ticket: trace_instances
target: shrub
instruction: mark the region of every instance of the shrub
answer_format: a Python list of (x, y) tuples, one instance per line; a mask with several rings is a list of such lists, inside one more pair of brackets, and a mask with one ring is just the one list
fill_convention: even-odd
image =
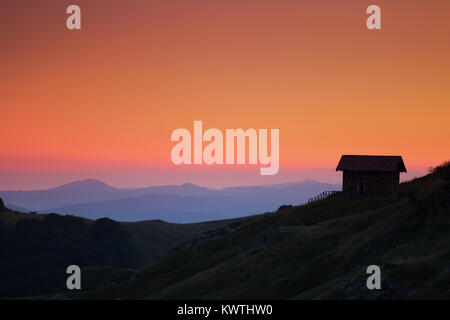
[(429, 169), (429, 173), (436, 173), (438, 174), (443, 173), (445, 174), (450, 172), (450, 161), (446, 161), (441, 164), (435, 167), (430, 167)]

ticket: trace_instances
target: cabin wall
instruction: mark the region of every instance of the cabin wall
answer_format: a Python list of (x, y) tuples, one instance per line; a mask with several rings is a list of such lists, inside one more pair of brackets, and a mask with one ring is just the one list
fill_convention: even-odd
[[(381, 172), (359, 171), (343, 171), (343, 192), (347, 194), (356, 195), (383, 196), (388, 196), (397, 193), (399, 182), (399, 172)], [(364, 192), (359, 192), (359, 186), (361, 186), (361, 181), (364, 187)]]

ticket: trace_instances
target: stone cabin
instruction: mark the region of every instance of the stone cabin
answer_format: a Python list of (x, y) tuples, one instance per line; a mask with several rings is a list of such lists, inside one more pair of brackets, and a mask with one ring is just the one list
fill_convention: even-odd
[(400, 172), (407, 172), (405, 165), (401, 156), (382, 156), (360, 155), (343, 155), (340, 160), (338, 165), (335, 171), (343, 171), (342, 193), (350, 195), (388, 196), (396, 194), (398, 189), (399, 184)]

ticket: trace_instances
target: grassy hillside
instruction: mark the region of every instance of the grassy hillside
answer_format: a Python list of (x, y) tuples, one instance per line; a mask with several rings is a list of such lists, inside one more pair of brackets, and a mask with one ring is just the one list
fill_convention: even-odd
[(55, 293), (65, 291), (66, 269), (68, 265), (75, 264), (92, 271), (96, 275), (95, 270), (102, 270), (102, 274), (94, 278), (99, 281), (106, 279), (103, 275), (109, 272), (124, 274), (119, 268), (123, 268), (128, 275), (130, 269), (140, 268), (154, 263), (168, 256), (172, 249), (182, 242), (192, 238), (204, 231), (230, 222), (222, 221), (194, 224), (171, 224), (161, 221), (147, 221), (132, 223), (119, 223), (107, 218), (95, 220), (90, 220), (72, 216), (63, 216), (55, 214), (33, 214), (16, 212), (6, 209), (0, 201), (0, 298), (5, 297), (30, 296)]
[[(450, 169), (448, 164), (434, 170), (432, 174), (401, 185), (400, 199), (374, 198), (349, 199), (337, 196), (310, 204), (240, 220), (203, 233), (198, 237), (177, 247), (169, 257), (144, 269), (127, 274), (123, 273), (115, 280), (94, 289), (96, 285), (87, 286), (91, 291), (72, 295), (71, 298), (124, 299), (136, 298), (161, 299), (248, 299), (252, 298), (271, 299), (334, 299), (401, 298), (450, 298), (450, 208)], [(366, 287), (366, 267), (372, 264), (380, 265), (382, 273), (382, 290), (369, 291)]]

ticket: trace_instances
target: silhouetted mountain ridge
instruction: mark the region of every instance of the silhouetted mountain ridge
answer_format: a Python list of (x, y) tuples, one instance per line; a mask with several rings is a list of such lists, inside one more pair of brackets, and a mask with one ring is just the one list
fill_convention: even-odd
[(310, 198), (326, 190), (338, 190), (341, 186), (312, 181), (264, 186), (241, 186), (218, 189), (210, 189), (190, 183), (179, 185), (153, 186), (144, 188), (122, 189), (112, 187), (98, 180), (89, 179), (81, 181), (77, 181), (51, 189), (32, 191), (1, 191), (0, 194), (12, 209), (25, 211), (50, 212), (69, 214), (90, 218), (108, 217), (121, 221), (133, 221), (155, 219), (160, 219), (171, 222), (195, 222), (238, 217), (266, 211), (273, 211), (283, 204), (289, 204), (293, 205), (304, 203)]
[(217, 221), (208, 223), (192, 224), (170, 224), (159, 220), (128, 223), (120, 223), (108, 218), (102, 218), (95, 221), (68, 215), (64, 216), (56, 214), (34, 214), (15, 212), (3, 207), (0, 198), (0, 262), (0, 298), (9, 297), (32, 296), (59, 292), (65, 287), (66, 267), (72, 264), (76, 264), (83, 268), (89, 266), (113, 268), (123, 268), (128, 275), (130, 268), (140, 268), (165, 258), (175, 246), (194, 237), (203, 231), (229, 223), (229, 221)]
[[(59, 293), (55, 296), (48, 295), (44, 298), (103, 299), (360, 299), (450, 298), (449, 286), (450, 282), (450, 165), (447, 163), (426, 176), (400, 185), (398, 198), (347, 197), (339, 194), (307, 205), (288, 207), (281, 211), (231, 220), (192, 224), (174, 224), (158, 221), (119, 223), (110, 219), (89, 220), (71, 216), (17, 213), (3, 208), (0, 212), (0, 275), (0, 297)], [(83, 268), (83, 288), (82, 292), (69, 292), (65, 285), (65, 266), (78, 262)], [(382, 273), (382, 290), (366, 290), (366, 267), (373, 264), (380, 266)]]
[[(147, 268), (135, 272), (108, 286), (96, 279), (104, 272), (98, 268), (91, 275), (90, 292), (70, 294), (70, 298), (97, 299), (333, 299), (450, 299), (450, 265), (450, 166), (448, 162), (427, 176), (400, 185), (398, 199), (392, 198), (348, 197), (338, 194), (310, 204), (288, 208), (282, 211), (249, 217), (212, 230), (205, 231), (199, 236), (178, 246), (169, 257)], [(368, 290), (366, 283), (368, 276), (366, 270), (369, 265), (378, 265), (381, 270), (381, 290)]]

